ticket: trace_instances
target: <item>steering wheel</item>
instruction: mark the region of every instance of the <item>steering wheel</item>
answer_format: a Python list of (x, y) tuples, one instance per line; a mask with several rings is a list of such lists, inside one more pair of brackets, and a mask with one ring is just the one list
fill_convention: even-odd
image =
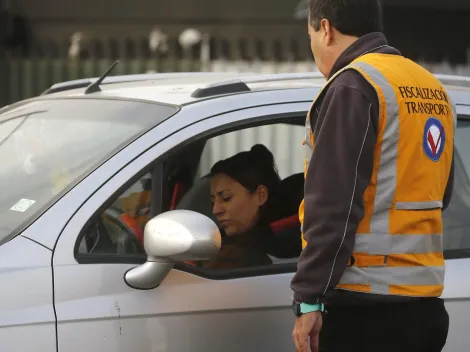
[(143, 247), (143, 231), (134, 219), (116, 208), (110, 207), (104, 211), (99, 222), (96, 226), (95, 238), (89, 253), (98, 253), (115, 254), (132, 255), (145, 254), (145, 251)]

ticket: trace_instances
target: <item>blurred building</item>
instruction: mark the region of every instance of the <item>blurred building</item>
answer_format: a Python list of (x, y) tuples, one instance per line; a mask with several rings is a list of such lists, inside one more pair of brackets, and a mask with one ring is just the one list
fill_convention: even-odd
[[(243, 58), (256, 58), (275, 57), (281, 60), (310, 58), (305, 18), (297, 17), (303, 0), (174, 0), (170, 1), (142, 0), (83, 0), (79, 1), (63, 0), (14, 0), (15, 6), (27, 20), (33, 34), (31, 52), (38, 55), (68, 56), (72, 38), (80, 42), (80, 50), (100, 56), (131, 56), (150, 55), (149, 38), (151, 32), (157, 29), (163, 34), (169, 51), (183, 50), (178, 38), (184, 29), (193, 28), (210, 38), (212, 57)], [(434, 62), (447, 61), (454, 63), (469, 63), (470, 30), (466, 21), (470, 16), (470, 0), (383, 0), (385, 31), (391, 43), (401, 49), (404, 54), (413, 58)], [(153, 44), (161, 39), (153, 36)]]

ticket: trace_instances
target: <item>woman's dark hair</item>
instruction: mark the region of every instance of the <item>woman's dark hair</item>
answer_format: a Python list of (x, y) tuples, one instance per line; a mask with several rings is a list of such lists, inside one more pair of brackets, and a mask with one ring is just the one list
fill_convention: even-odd
[(278, 205), (278, 195), (280, 182), (280, 178), (276, 167), (273, 155), (266, 147), (260, 144), (256, 144), (248, 151), (241, 152), (229, 158), (219, 161), (211, 168), (210, 175), (212, 176), (222, 173), (227, 175), (235, 180), (243, 186), (250, 192), (255, 192), (260, 185), (264, 185), (268, 190), (268, 199), (262, 209), (261, 216), (267, 220), (276, 219), (279, 210)]

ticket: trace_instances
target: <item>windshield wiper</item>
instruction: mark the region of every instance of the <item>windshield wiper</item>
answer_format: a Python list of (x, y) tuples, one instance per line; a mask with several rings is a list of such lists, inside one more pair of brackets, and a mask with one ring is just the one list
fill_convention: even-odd
[(24, 124), (29, 117), (35, 114), (43, 113), (46, 112), (45, 110), (43, 111), (38, 111), (25, 114), (13, 117), (0, 122), (0, 125), (10, 121), (14, 119), (23, 118), (23, 119), (18, 125), (14, 127), (12, 131), (6, 135), (4, 139), (0, 141), (0, 147)]

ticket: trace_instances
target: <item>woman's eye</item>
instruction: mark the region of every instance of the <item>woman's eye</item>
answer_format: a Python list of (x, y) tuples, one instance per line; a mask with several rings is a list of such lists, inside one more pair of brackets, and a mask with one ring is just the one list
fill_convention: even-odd
[(233, 198), (231, 197), (226, 197), (222, 199), (225, 201), (223, 202), (228, 202)]

